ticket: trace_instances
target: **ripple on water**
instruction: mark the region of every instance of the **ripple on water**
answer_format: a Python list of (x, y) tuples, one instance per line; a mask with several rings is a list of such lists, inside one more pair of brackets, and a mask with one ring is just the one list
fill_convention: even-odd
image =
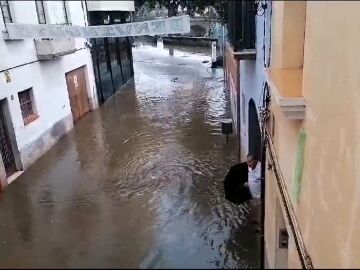
[[(221, 133), (220, 120), (230, 115), (230, 106), (227, 95), (217, 77), (222, 70), (212, 72), (202, 61), (211, 59), (209, 55), (177, 50), (174, 56), (169, 56), (168, 51), (141, 47), (133, 49), (136, 89), (120, 90), (97, 111), (83, 118), (67, 136), (35, 166), (24, 173), (34, 184), (20, 189), (20, 202), (8, 196), (3, 200), (0, 215), (9, 224), (6, 236), (11, 235), (11, 246), (6, 252), (16, 251), (18, 257), (26, 257), (36, 265), (45, 265), (82, 267), (88, 265), (136, 268), (218, 268), (253, 267), (256, 260), (254, 238), (246, 217), (248, 213), (248, 205), (236, 206), (224, 200), (222, 181), (227, 171), (237, 160), (237, 148), (232, 139), (227, 146)], [(33, 245), (27, 250), (18, 236), (19, 224), (26, 224), (32, 232)], [(6, 254), (0, 252), (0, 268)], [(42, 256), (45, 249), (56, 255)], [(57, 221), (49, 227), (48, 220)], [(48, 244), (48, 234), (53, 242)], [(21, 195), (29, 193), (29, 198)], [(26, 185), (29, 181), (20, 180)]]

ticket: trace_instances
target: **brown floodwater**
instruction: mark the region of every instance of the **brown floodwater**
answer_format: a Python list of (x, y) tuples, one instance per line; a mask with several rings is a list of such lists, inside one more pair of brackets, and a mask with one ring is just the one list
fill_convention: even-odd
[(93, 268), (97, 267), (146, 268), (245, 268), (259, 266), (259, 241), (248, 218), (248, 205), (236, 206), (225, 200), (222, 181), (229, 168), (237, 162), (237, 147), (235, 136), (231, 134), (228, 145), (219, 125), (222, 118), (230, 118), (230, 107), (227, 93), (223, 90), (222, 69), (212, 71), (204, 60), (210, 60), (210, 49), (180, 48), (175, 46), (173, 55), (169, 55), (169, 49), (138, 44), (133, 50), (135, 75), (134, 83), (120, 90), (98, 110), (87, 115), (77, 123), (74, 129), (60, 140), (57, 144), (26, 171), (0, 195), (0, 267), (38, 267)]

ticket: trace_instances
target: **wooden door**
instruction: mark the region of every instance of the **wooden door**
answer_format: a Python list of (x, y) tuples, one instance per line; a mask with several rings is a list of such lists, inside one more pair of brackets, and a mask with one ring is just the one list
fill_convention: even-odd
[(0, 105), (0, 151), (5, 170), (8, 177), (14, 173), (16, 172), (16, 166), (15, 159), (9, 135), (8, 130), (5, 119), (4, 110), (4, 102), (2, 101)]
[(90, 110), (90, 106), (87, 91), (87, 87), (85, 73), (85, 67), (81, 67), (67, 73), (66, 74), (66, 79), (69, 96), (70, 104), (74, 122), (76, 122), (82, 117)]

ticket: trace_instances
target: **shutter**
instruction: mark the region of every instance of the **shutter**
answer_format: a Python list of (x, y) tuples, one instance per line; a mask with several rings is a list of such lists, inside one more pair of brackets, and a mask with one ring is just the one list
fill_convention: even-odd
[(228, 6), (228, 23), (227, 21), (228, 28), (228, 32), (229, 40), (235, 51), (247, 49), (255, 49), (255, 16), (254, 1), (229, 1)]

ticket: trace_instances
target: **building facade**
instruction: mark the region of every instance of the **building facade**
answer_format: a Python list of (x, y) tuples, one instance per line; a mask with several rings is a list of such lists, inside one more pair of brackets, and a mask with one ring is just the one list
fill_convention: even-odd
[[(98, 102), (91, 55), (86, 39), (47, 39), (39, 40), (29, 39), (8, 41), (0, 37), (0, 77), (0, 106), (0, 150), (1, 154), (0, 165), (0, 178), (3, 187), (20, 171), (24, 170), (52, 146), (64, 134), (70, 130), (75, 122), (89, 111), (97, 108)], [(83, 1), (0, 1), (1, 7), (0, 31), (6, 31), (6, 23), (35, 24), (68, 24), (84, 26), (87, 20), (85, 5)]]
[[(110, 37), (108, 38), (99, 38), (91, 40), (91, 47), (98, 97), (100, 104), (104, 103), (104, 102), (124, 85), (134, 76), (132, 50), (133, 37)], [(133, 14), (135, 10), (134, 1), (87, 1), (88, 20), (90, 26), (101, 25), (109, 25), (132, 22)]]
[[(248, 154), (256, 156), (258, 160), (262, 160), (262, 134), (260, 117), (264, 102), (265, 83), (264, 68), (270, 64), (271, 41), (271, 28), (272, 6), (271, 1), (229, 1), (228, 8), (227, 29), (228, 27), (228, 40), (225, 51), (225, 79), (227, 88), (229, 92), (231, 105), (232, 117), (238, 141), (239, 161), (245, 161)], [(264, 237), (259, 237), (258, 241), (262, 247), (260, 256), (263, 266), (266, 259)], [(262, 198), (262, 208), (264, 208), (264, 199)]]
[(270, 25), (269, 21), (271, 6), (261, 12), (256, 13), (255, 1), (231, 1), (229, 4), (227, 28), (229, 41), (227, 42), (225, 50), (225, 71), (226, 76), (225, 81), (230, 94), (231, 105), (233, 122), (235, 127), (235, 131), (239, 139), (239, 160), (244, 161), (249, 153), (253, 154), (260, 158), (261, 152), (261, 142), (260, 125), (258, 121), (259, 110), (262, 105), (262, 95), (264, 87), (264, 67), (269, 61), (269, 35)]
[[(250, 35), (243, 32), (241, 38), (232, 40), (233, 28), (229, 27), (229, 41), (226, 54), (226, 81), (230, 92), (234, 120), (239, 140), (239, 160), (244, 160), (247, 153), (259, 155), (264, 164), (265, 186), (263, 190), (264, 214), (264, 259), (268, 268), (358, 268), (360, 264), (358, 253), (360, 245), (360, 230), (357, 225), (360, 214), (359, 200), (360, 196), (359, 175), (357, 166), (359, 153), (358, 144), (359, 109), (357, 105), (360, 101), (358, 88), (360, 64), (357, 50), (360, 46), (360, 19), (358, 15), (360, 4), (356, 2), (338, 1), (328, 2), (284, 1), (253, 1), (263, 7), (253, 12), (255, 23), (255, 46), (238, 45), (236, 41), (252, 40)], [(237, 25), (244, 25), (244, 16), (242, 12)]]
[[(267, 158), (272, 170), (267, 170), (266, 185), (265, 239), (270, 267), (282, 267), (297, 268), (304, 267), (325, 268), (359, 268), (360, 230), (358, 224), (360, 218), (359, 139), (359, 119), (360, 113), (358, 105), (360, 101), (359, 87), (360, 79), (359, 74), (360, 66), (358, 49), (360, 45), (360, 3), (344, 1), (321, 2), (291, 1), (273, 1), (271, 66), (265, 70), (265, 75), (271, 97), (268, 130), (268, 151)], [(278, 237), (288, 232), (288, 243), (282, 247)]]

